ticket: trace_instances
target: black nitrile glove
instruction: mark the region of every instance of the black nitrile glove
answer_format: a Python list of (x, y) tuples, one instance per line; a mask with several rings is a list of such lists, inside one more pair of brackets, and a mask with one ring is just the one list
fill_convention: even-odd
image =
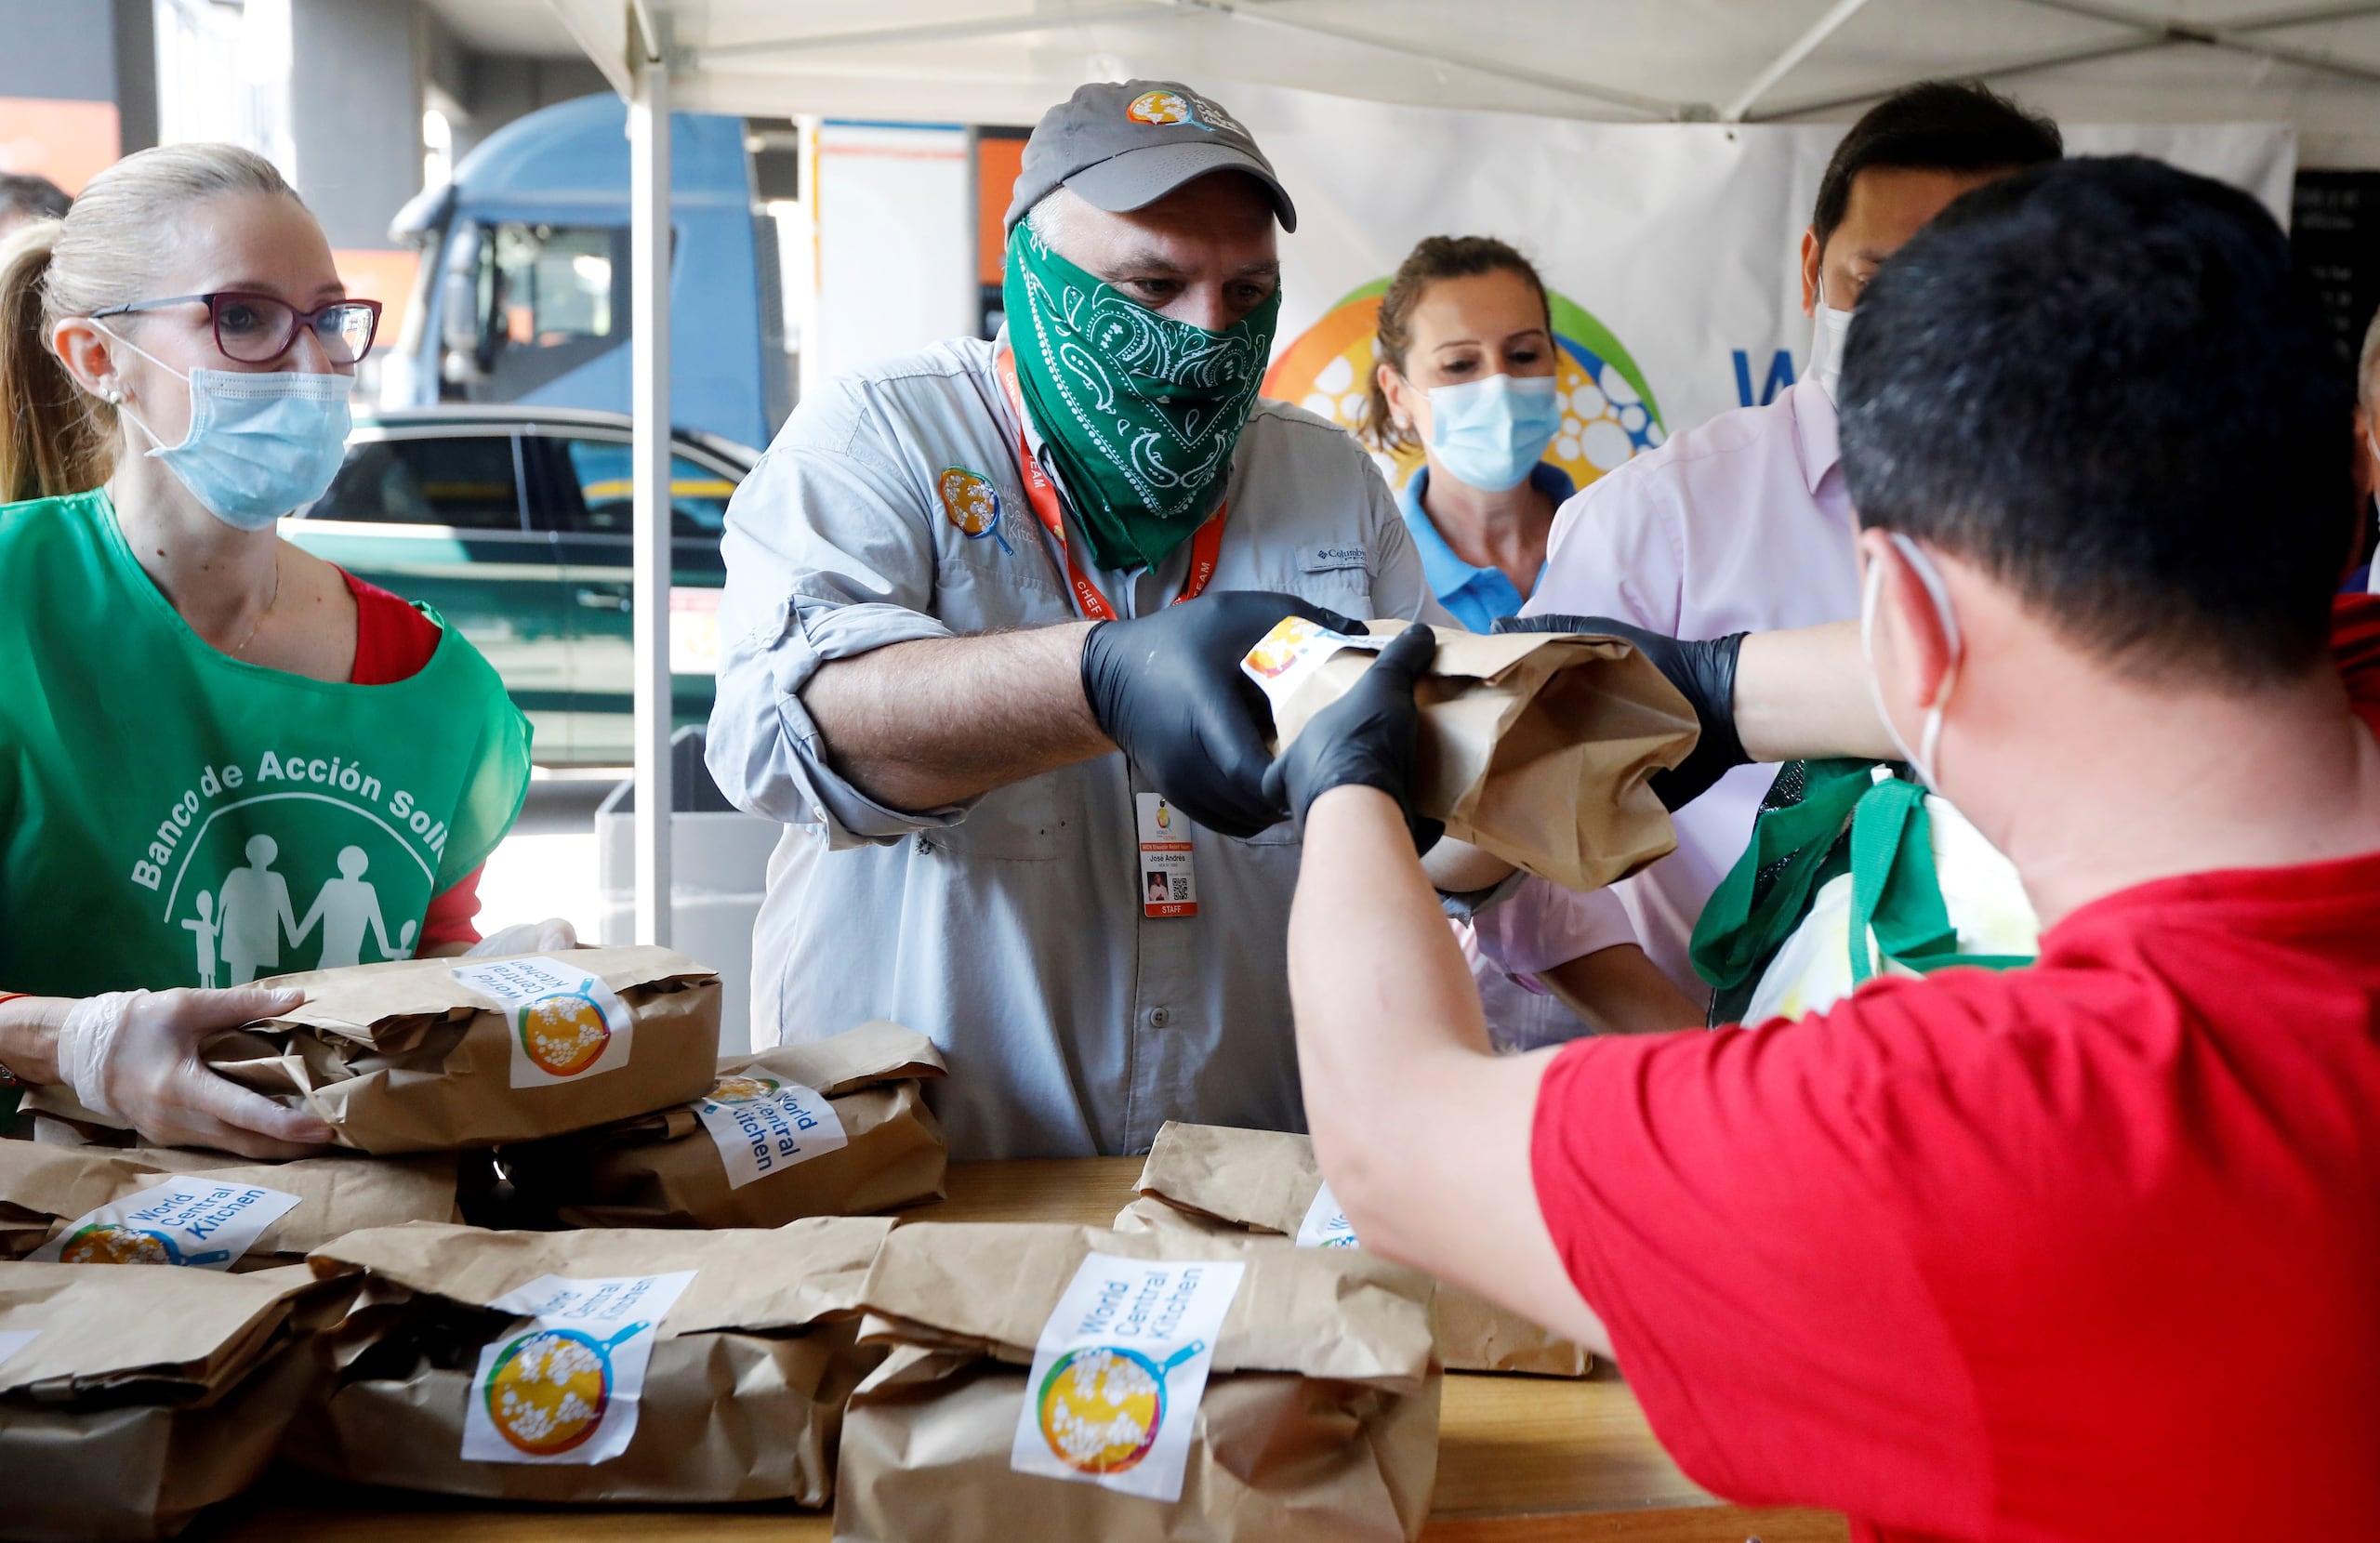
[(1266, 796), (1284, 805), (1302, 826), (1309, 805), (1329, 788), (1351, 785), (1375, 787), (1395, 799), (1412, 833), (1417, 852), (1426, 852), (1444, 833), (1442, 822), (1416, 818), (1413, 808), (1419, 711), (1414, 697), (1414, 682), (1427, 671), (1437, 644), (1430, 626), (1417, 624), (1403, 630), (1382, 649), (1354, 687), (1314, 718), (1271, 765), (1263, 778)]
[(1745, 632), (1708, 640), (1679, 640), (1608, 617), (1548, 614), (1498, 619), (1491, 629), (1498, 634), (1519, 632), (1605, 634), (1625, 639), (1656, 666), (1693, 707), (1701, 733), (1694, 748), (1680, 766), (1654, 773), (1649, 784), (1667, 810), (1674, 811), (1698, 798), (1730, 770), (1750, 763), (1735, 726), (1733, 701), (1738, 661)]
[(1244, 656), (1286, 616), (1299, 615), (1335, 631), (1360, 634), (1364, 625), (1293, 596), (1265, 591), (1214, 592), (1141, 618), (1099, 623), (1085, 640), (1079, 668), (1084, 692), (1099, 726), (1150, 778), (1157, 790), (1197, 824), (1227, 836), (1248, 837), (1287, 818), (1287, 809), (1263, 790), (1272, 716), (1263, 692), (1239, 666)]

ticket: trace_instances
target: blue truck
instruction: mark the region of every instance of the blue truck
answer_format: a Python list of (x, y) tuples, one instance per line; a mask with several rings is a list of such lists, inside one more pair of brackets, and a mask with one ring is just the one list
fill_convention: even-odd
[[(628, 405), (630, 297), (628, 158), (625, 104), (609, 94), (571, 100), (523, 116), (492, 134), (460, 161), (450, 182), (415, 196), (395, 218), (390, 235), (420, 251), (416, 287), (401, 335), (381, 363), (380, 402), (390, 408), (489, 403), (622, 411)], [(794, 400), (793, 358), (787, 352), (776, 223), (760, 204), (744, 119), (680, 112), (672, 115), (671, 409), (676, 427), (756, 448), (766, 446)]]

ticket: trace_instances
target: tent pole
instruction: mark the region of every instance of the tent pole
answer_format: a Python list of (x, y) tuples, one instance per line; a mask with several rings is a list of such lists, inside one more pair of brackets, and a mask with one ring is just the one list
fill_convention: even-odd
[(631, 52), (635, 89), (628, 105), (630, 191), (632, 491), (632, 645), (634, 660), (634, 760), (635, 937), (640, 943), (667, 945), (670, 942), (672, 684), (669, 653), (671, 559), (669, 328), (671, 199), (669, 78), (660, 39), (652, 34), (649, 8), (639, 0)]
[(1717, 120), (1723, 123), (1739, 123), (1757, 101), (1779, 83), (1867, 4), (1869, 0), (1840, 0), (1773, 59), (1744, 88), (1737, 98), (1720, 110)]

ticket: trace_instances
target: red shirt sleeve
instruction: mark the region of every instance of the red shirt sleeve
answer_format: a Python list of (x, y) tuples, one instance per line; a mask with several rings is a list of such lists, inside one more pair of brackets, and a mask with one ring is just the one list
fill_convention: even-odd
[[(342, 570), (342, 575), (357, 605), (357, 644), (350, 683), (367, 686), (391, 684), (410, 678), (427, 666), (438, 647), (442, 629), (416, 606)], [(432, 899), (424, 918), (415, 951), (422, 954), (437, 946), (478, 943), (482, 938), (473, 921), (481, 906), (476, 889), (484, 867), (474, 871)]]
[(476, 890), (485, 867), (472, 872), (432, 899), (427, 910), (416, 951), (418, 956), (441, 945), (458, 943), (469, 945), (482, 941), (474, 921), (482, 904)]

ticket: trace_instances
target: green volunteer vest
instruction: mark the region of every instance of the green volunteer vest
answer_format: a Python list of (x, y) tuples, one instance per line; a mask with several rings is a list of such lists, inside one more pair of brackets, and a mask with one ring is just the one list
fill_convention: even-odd
[(430, 899), (480, 866), (516, 816), (528, 785), (529, 728), (485, 658), (450, 628), (414, 678), (378, 687), (323, 682), (241, 662), (199, 640), (136, 562), (103, 492), (0, 507), (0, 989), (73, 997), (128, 987), (228, 986), (271, 974), (410, 956)]

